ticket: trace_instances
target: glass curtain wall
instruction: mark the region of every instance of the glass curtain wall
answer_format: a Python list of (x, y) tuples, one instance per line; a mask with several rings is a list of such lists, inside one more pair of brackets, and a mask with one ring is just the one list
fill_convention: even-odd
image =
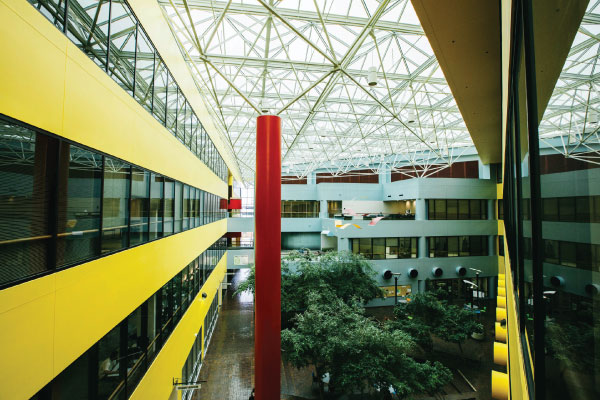
[[(111, 157), (26, 127), (15, 121), (0, 118), (0, 266), (0, 287), (10, 286), (62, 268), (70, 267), (105, 255), (201, 225), (201, 211), (209, 212), (213, 221), (224, 218), (226, 214), (217, 208), (220, 198), (212, 194), (211, 210), (203, 210), (204, 205), (200, 200), (205, 193), (201, 190)], [(187, 207), (187, 225), (182, 227), (182, 208)], [(187, 203), (183, 202), (182, 193), (187, 193)]]
[[(559, 57), (558, 52), (544, 55), (532, 49), (548, 39), (534, 34), (540, 30), (534, 24), (535, 13), (542, 12), (543, 5), (532, 6), (532, 1), (516, 1), (513, 15), (512, 50), (508, 122), (505, 140), (503, 212), (508, 247), (504, 253), (509, 257), (519, 317), (518, 321), (524, 353), (533, 355), (525, 358), (525, 368), (530, 388), (530, 397), (540, 400), (553, 399), (600, 399), (600, 283), (599, 256), (600, 238), (597, 234), (596, 204), (600, 191), (598, 93), (594, 79), (598, 69), (598, 42), (588, 34), (598, 31), (598, 2), (581, 2), (578, 13), (571, 9), (562, 22), (573, 23), (570, 49), (559, 75), (552, 79), (538, 70), (548, 57)], [(545, 91), (550, 97), (538, 96)]]

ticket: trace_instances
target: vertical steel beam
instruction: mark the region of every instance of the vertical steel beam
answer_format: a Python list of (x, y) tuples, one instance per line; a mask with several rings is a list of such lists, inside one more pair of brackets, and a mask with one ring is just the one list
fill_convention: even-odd
[(257, 117), (255, 199), (255, 257), (256, 261), (255, 294), (256, 303), (255, 322), (255, 377), (256, 399), (261, 400), (280, 400), (280, 375), (281, 355), (280, 351), (281, 309), (280, 305), (281, 283), (281, 121), (278, 116), (264, 115)]

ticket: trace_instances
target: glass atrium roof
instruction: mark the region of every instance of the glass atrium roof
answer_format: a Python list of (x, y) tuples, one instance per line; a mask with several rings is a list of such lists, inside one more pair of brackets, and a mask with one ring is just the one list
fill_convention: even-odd
[(539, 127), (539, 132), (543, 144), (566, 156), (593, 163), (600, 164), (600, 138), (599, 134), (600, 124), (600, 67), (599, 63), (600, 45), (600, 2), (592, 0), (589, 4), (574, 40)]
[[(220, 1), (198, 0), (159, 0), (161, 6), (207, 104), (212, 108), (214, 118), (233, 150), (246, 180), (253, 181), (255, 161), (255, 119), (262, 113), (278, 114), (282, 119), (282, 152), (284, 173), (303, 176), (316, 169), (326, 168), (335, 174), (367, 166), (374, 169), (412, 164), (430, 166), (432, 171), (456, 161), (463, 151), (472, 147), (472, 141), (439, 65), (409, 0), (350, 0)], [(376, 85), (369, 86), (369, 70), (374, 66)]]
[[(258, 115), (268, 113), (282, 116), (282, 138), (283, 173), (303, 177), (315, 169), (326, 170), (336, 174), (355, 169), (386, 169), (409, 165), (416, 166), (414, 176), (425, 176), (449, 165), (465, 154), (475, 154), (472, 140), (435, 56), (409, 0), (279, 0), (239, 0), (221, 1), (199, 0), (158, 0), (207, 105), (211, 108), (214, 120), (231, 147), (246, 181), (253, 181), (255, 161), (255, 122)], [(572, 157), (598, 163), (600, 116), (598, 109), (598, 62), (600, 19), (598, 2), (591, 1), (539, 128), (543, 144)], [(369, 79), (369, 70), (375, 68), (376, 79)]]

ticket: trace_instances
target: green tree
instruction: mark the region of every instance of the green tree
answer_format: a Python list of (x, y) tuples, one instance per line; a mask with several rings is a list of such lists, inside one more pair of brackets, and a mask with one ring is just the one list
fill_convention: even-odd
[(401, 329), (411, 334), (422, 348), (427, 351), (432, 351), (431, 333), (445, 341), (457, 343), (462, 354), (462, 344), (472, 333), (481, 331), (484, 327), (475, 320), (471, 312), (454, 305), (449, 305), (446, 300), (441, 300), (435, 291), (410, 295), (407, 302), (398, 304), (394, 310), (396, 320), (391, 324), (397, 329)]
[[(308, 293), (312, 291), (329, 290), (336, 296), (346, 302), (355, 297), (361, 299), (366, 302), (377, 297), (382, 297), (382, 292), (374, 278), (375, 273), (370, 263), (360, 256), (349, 252), (327, 252), (314, 259), (310, 259), (297, 252), (293, 252), (282, 259), (281, 298), (282, 312), (294, 312), (306, 309), (307, 305)], [(239, 286), (234, 295), (247, 290), (254, 292), (255, 288), (255, 270), (252, 266), (248, 279)]]
[(284, 359), (299, 368), (315, 365), (317, 376), (321, 377), (327, 371), (330, 375), (330, 389), (334, 387), (336, 392), (352, 393), (369, 391), (376, 387), (386, 390), (391, 385), (401, 398), (412, 393), (427, 392), (432, 394), (438, 391), (453, 378), (451, 372), (439, 363), (419, 363), (406, 354), (416, 345), (410, 335), (401, 330), (387, 328), (364, 316), (364, 309), (357, 300), (344, 301), (336, 296), (333, 292), (325, 290), (320, 292), (310, 292), (306, 311), (296, 316), (296, 327), (282, 331), (282, 347)]

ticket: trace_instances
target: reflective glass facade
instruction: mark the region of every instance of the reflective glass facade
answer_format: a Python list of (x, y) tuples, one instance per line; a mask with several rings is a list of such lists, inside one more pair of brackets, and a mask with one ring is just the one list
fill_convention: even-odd
[[(0, 119), (0, 265), (0, 287), (6, 287), (41, 275), (78, 264), (137, 245), (173, 234), (173, 217), (181, 218), (181, 209), (185, 211), (183, 217), (184, 225), (178, 231), (191, 229), (226, 217), (225, 212), (220, 210), (219, 197), (215, 195), (114, 158), (26, 126), (17, 122)], [(175, 188), (184, 193), (183, 197), (174, 193)]]

